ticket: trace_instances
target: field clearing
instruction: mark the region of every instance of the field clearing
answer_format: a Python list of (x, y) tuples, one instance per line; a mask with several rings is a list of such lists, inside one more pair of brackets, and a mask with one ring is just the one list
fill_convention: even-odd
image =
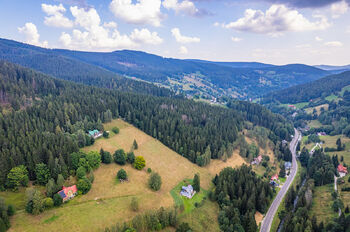
[(313, 197), (312, 206), (310, 212), (311, 217), (315, 215), (317, 219), (318, 223), (319, 222), (323, 221), (325, 223), (329, 222), (331, 219), (337, 216), (337, 213), (333, 211), (332, 206), (333, 201), (332, 198), (331, 194), (334, 189), (334, 187), (333, 183), (331, 184), (325, 185), (323, 186), (315, 187)]
[[(61, 207), (48, 210), (37, 216), (30, 215), (24, 212), (17, 213), (12, 219), (12, 226), (10, 231), (65, 231), (68, 227), (74, 231), (99, 231), (118, 222), (130, 220), (137, 214), (150, 209), (157, 209), (161, 207), (170, 207), (174, 205), (174, 200), (169, 192), (184, 179), (192, 179), (195, 173), (199, 173), (201, 178), (201, 187), (208, 190), (212, 184), (211, 181), (215, 174), (221, 171), (221, 168), (228, 166), (238, 166), (245, 162), (236, 152), (226, 163), (218, 160), (212, 160), (212, 163), (206, 167), (200, 167), (192, 163), (185, 158), (170, 149), (157, 140), (147, 135), (138, 129), (123, 121), (119, 120), (114, 120), (110, 123), (105, 124), (105, 130), (111, 131), (108, 139), (103, 138), (97, 139), (94, 145), (81, 149), (86, 152), (91, 151), (99, 151), (101, 148), (112, 153), (116, 150), (121, 148), (128, 152), (130, 149), (135, 138), (139, 148), (133, 152), (137, 155), (142, 155), (146, 161), (146, 169), (139, 171), (133, 168), (130, 164), (122, 166), (113, 163), (107, 165), (103, 164), (94, 172), (95, 180), (89, 193), (85, 195), (77, 197)], [(148, 188), (147, 183), (150, 174), (146, 172), (147, 167), (154, 171), (158, 172), (162, 178), (162, 186), (160, 191), (154, 192)], [(121, 168), (125, 169), (130, 181), (117, 184), (115, 180), (117, 171)], [(139, 206), (140, 210), (136, 213), (131, 210), (130, 205), (132, 197), (137, 197), (139, 200)], [(194, 209), (189, 215), (201, 212), (207, 208), (213, 208), (209, 201), (199, 209)], [(120, 129), (120, 133), (116, 135), (110, 130), (116, 126)], [(213, 220), (217, 221), (217, 210), (214, 210)], [(195, 217), (189, 216), (193, 223), (199, 223)], [(202, 220), (208, 220), (207, 215), (202, 215)]]
[(350, 91), (350, 85), (348, 86), (343, 87), (340, 93), (341, 96), (343, 96), (345, 91)]
[(339, 100), (339, 97), (333, 94), (331, 95), (326, 97), (325, 100), (330, 101), (335, 101)]
[(323, 126), (318, 120), (312, 120), (308, 122), (308, 126), (311, 128), (319, 128)]
[(341, 198), (344, 204), (344, 208), (346, 208), (348, 205), (350, 208), (350, 192), (346, 191), (341, 191), (341, 188), (346, 187), (350, 187), (350, 182), (349, 184), (348, 179), (350, 176), (349, 174), (343, 178), (345, 182), (345, 183), (338, 186), (340, 188), (338, 188), (340, 195)]
[(16, 210), (21, 210), (25, 208), (25, 188), (20, 188), (17, 193), (10, 190), (4, 191), (5, 192), (0, 192), (0, 197), (4, 198), (6, 204), (10, 204), (14, 206)]
[(329, 104), (324, 104), (314, 107), (307, 108), (305, 109), (306, 113), (311, 114), (312, 114), (315, 108), (316, 111), (318, 116), (319, 114), (320, 116), (321, 110), (322, 107), (326, 112), (328, 110), (329, 106)]

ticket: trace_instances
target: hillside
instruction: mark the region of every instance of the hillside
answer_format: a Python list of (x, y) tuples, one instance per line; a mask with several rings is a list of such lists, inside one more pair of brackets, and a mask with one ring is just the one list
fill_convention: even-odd
[(8, 40), (0, 39), (0, 58), (61, 78), (87, 84), (120, 89), (141, 89), (140, 85), (149, 87), (149, 92), (153, 93), (153, 89), (148, 85), (116, 76), (118, 74), (157, 84), (172, 89), (177, 92), (209, 99), (224, 96), (230, 96), (244, 99), (260, 96), (265, 93), (318, 79), (328, 74), (328, 71), (305, 65), (297, 64), (278, 66), (259, 63), (231, 62), (215, 62), (166, 58), (143, 52), (127, 50), (103, 53), (74, 51), (57, 49), (45, 49)]

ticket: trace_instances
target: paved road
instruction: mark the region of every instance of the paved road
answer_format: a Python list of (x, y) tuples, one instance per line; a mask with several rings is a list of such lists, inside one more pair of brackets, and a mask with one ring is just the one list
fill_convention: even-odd
[(260, 231), (263, 232), (269, 232), (272, 224), (273, 219), (282, 200), (292, 183), (297, 173), (298, 169), (298, 167), (296, 157), (296, 149), (300, 136), (300, 132), (298, 132), (295, 128), (295, 134), (293, 139), (290, 144), (290, 149), (292, 153), (292, 167), (290, 171), (290, 174), (286, 181), (278, 193), (271, 205), (262, 222), (261, 228)]

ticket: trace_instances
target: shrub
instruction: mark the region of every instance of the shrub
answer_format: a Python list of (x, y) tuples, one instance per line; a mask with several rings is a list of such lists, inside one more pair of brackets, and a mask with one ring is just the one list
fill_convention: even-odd
[(183, 224), (182, 222), (176, 230), (176, 232), (192, 232), (192, 230), (188, 223), (183, 222)]
[(26, 191), (26, 211), (29, 213), (36, 215), (44, 211), (44, 200), (42, 195), (41, 192), (33, 188), (28, 188)]
[(63, 201), (63, 200), (60, 195), (56, 193), (57, 194), (54, 194), (53, 198), (54, 206), (57, 206), (55, 207), (62, 205)]
[(135, 139), (134, 138), (133, 145), (133, 149), (137, 150), (138, 149), (138, 145)]
[[(101, 156), (98, 152), (94, 151), (90, 151), (90, 152), (86, 154), (86, 159), (89, 165), (92, 169), (96, 169), (100, 166), (101, 160)], [(87, 171), (89, 171), (88, 169)]]
[(51, 178), (46, 185), (46, 196), (48, 197), (52, 197), (55, 192), (56, 192), (57, 188), (57, 187), (53, 178)]
[(115, 151), (114, 156), (114, 160), (117, 164), (121, 165), (125, 165), (126, 161), (125, 153), (123, 149), (118, 149), (120, 150)]
[(106, 138), (110, 137), (109, 136), (109, 133), (106, 131), (103, 132), (103, 137)]
[(151, 189), (155, 191), (158, 191), (161, 187), (162, 181), (160, 175), (158, 173), (154, 172), (155, 173), (152, 173), (149, 179), (148, 184)]
[(131, 201), (131, 209), (136, 212), (137, 211), (139, 210), (139, 203), (137, 198), (135, 197), (133, 197)]
[(50, 171), (47, 166), (47, 165), (43, 163), (38, 163), (40, 164), (36, 164), (35, 171), (36, 178), (36, 182), (41, 185), (46, 185), (48, 181), (50, 178)]
[(129, 152), (128, 154), (127, 152), (127, 156), (126, 161), (131, 164), (133, 164), (135, 161), (135, 156), (133, 152)]
[(200, 178), (199, 174), (195, 174), (193, 181), (193, 188), (196, 192), (200, 192)]
[(54, 206), (54, 202), (52, 198), (48, 197), (44, 199), (44, 204), (45, 208), (52, 208)]
[(10, 204), (9, 206), (8, 204), (7, 213), (8, 216), (13, 216), (15, 214), (15, 210), (14, 206)]
[(89, 181), (92, 183), (94, 182), (94, 176), (93, 172), (90, 172), (88, 176)]
[(78, 190), (81, 191), (82, 194), (84, 194), (88, 193), (91, 188), (91, 182), (85, 177), (84, 177), (78, 181), (77, 186)]
[(17, 190), (19, 186), (27, 186), (29, 181), (28, 174), (28, 172), (25, 166), (24, 165), (20, 165), (11, 169), (7, 176), (9, 189), (10, 188), (14, 188), (13, 189)]
[(113, 127), (112, 129), (113, 133), (118, 134), (119, 134), (119, 130), (120, 131), (118, 127)]
[(150, 169), (149, 167), (147, 170), (147, 173), (151, 173), (152, 171), (151, 167)]
[(134, 166), (137, 170), (141, 170), (146, 166), (146, 162), (144, 158), (141, 156), (137, 156), (135, 159)]
[(101, 158), (102, 163), (109, 164), (112, 162), (112, 158), (110, 152), (106, 151), (105, 151), (101, 148), (100, 152)]
[(82, 166), (78, 168), (76, 172), (76, 175), (78, 179), (81, 179), (86, 176), (86, 169)]
[(117, 174), (117, 178), (122, 180), (126, 180), (127, 178), (127, 174), (125, 170), (124, 169), (120, 169)]

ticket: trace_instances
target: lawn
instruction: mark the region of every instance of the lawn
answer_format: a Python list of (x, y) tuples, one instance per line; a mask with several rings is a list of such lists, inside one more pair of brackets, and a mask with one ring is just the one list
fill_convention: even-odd
[(328, 110), (329, 106), (329, 104), (323, 104), (318, 106), (307, 108), (305, 109), (306, 113), (311, 114), (313, 114), (314, 108), (316, 111), (318, 116), (319, 114), (320, 116), (321, 110), (322, 107), (326, 112)]
[(331, 194), (334, 189), (334, 184), (329, 184), (327, 185), (315, 187), (313, 197), (312, 206), (310, 212), (311, 218), (314, 214), (316, 217), (318, 222), (322, 222), (326, 223), (337, 216), (337, 213), (333, 211), (332, 206), (333, 201), (332, 198)]
[[(114, 163), (107, 165), (103, 164), (94, 172), (95, 180), (89, 193), (85, 195), (77, 197), (61, 207), (48, 210), (37, 216), (33, 216), (23, 212), (19, 212), (13, 217), (11, 231), (63, 231), (68, 227), (74, 231), (98, 231), (117, 222), (121, 222), (129, 220), (137, 214), (131, 210), (130, 205), (132, 197), (138, 197), (140, 206), (139, 214), (150, 209), (157, 209), (161, 207), (170, 207), (174, 205), (174, 200), (170, 193), (172, 189), (185, 179), (192, 179), (195, 173), (199, 173), (201, 178), (201, 186), (205, 189), (209, 189), (212, 179), (216, 173), (226, 166), (239, 166), (243, 161), (235, 162), (242, 157), (235, 154), (225, 162), (214, 160), (211, 164), (206, 167), (200, 167), (188, 161), (188, 160), (167, 147), (157, 140), (146, 134), (129, 124), (121, 120), (115, 120), (104, 125), (106, 130), (110, 131), (110, 137), (97, 139), (93, 145), (82, 149), (84, 151), (99, 151), (101, 148), (112, 153), (119, 148), (129, 151), (135, 138), (139, 148), (133, 152), (137, 155), (143, 155), (146, 161), (146, 168), (140, 172), (129, 165), (121, 166)], [(147, 183), (150, 174), (145, 171), (148, 167), (154, 171), (158, 172), (162, 178), (162, 186), (160, 191), (154, 192), (148, 188)], [(120, 168), (124, 168), (128, 174), (129, 182), (115, 184), (116, 173)], [(116, 126), (120, 129), (120, 134), (115, 134), (110, 130)], [(213, 217), (217, 220), (217, 215)], [(192, 212), (197, 212), (197, 209)]]
[(350, 192), (345, 191), (341, 191), (341, 188), (346, 187), (350, 187), (350, 183), (348, 182), (348, 178), (350, 177), (349, 173), (348, 175), (344, 177), (345, 183), (338, 186), (338, 191), (339, 189), (340, 196), (344, 204), (344, 209), (347, 205), (348, 206), (350, 207)]
[(281, 104), (281, 106), (288, 108), (289, 108), (289, 105), (294, 105), (296, 108), (301, 109), (308, 105), (310, 103), (308, 102), (302, 102), (300, 103), (292, 104), (286, 103), (288, 104)]
[(318, 120), (312, 120), (308, 122), (308, 126), (311, 128), (319, 128), (323, 126)]
[(331, 95), (326, 97), (325, 100), (330, 101), (338, 100), (338, 96), (337, 96), (333, 94)]
[(21, 210), (25, 208), (25, 190), (24, 188), (20, 188), (18, 192), (14, 192), (10, 190), (2, 192), (0, 192), (0, 197), (4, 198), (6, 204), (10, 204), (14, 206), (16, 210)]

